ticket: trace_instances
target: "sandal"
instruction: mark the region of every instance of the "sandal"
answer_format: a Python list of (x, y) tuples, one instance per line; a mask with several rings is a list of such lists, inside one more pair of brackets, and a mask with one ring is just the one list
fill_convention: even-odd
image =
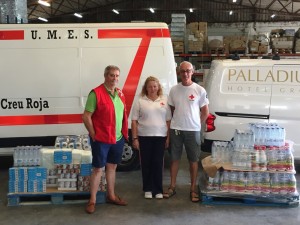
[(172, 186), (168, 187), (167, 191), (163, 193), (163, 197), (167, 199), (175, 195), (176, 193), (175, 187), (170, 187)]
[(200, 201), (199, 195), (194, 191), (190, 191), (190, 200), (195, 203)]

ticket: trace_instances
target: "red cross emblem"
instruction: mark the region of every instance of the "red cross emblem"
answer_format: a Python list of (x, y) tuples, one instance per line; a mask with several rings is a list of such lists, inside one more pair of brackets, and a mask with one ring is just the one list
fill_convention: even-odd
[(193, 96), (193, 94), (189, 96), (189, 99), (192, 100), (196, 97)]

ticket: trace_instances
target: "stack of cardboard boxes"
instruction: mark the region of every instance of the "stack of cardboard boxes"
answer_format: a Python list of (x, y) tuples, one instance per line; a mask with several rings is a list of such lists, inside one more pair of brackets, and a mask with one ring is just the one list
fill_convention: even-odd
[(262, 42), (258, 40), (250, 40), (248, 43), (248, 49), (249, 53), (258, 54), (267, 54), (268, 52), (269, 46), (266, 42)]
[(207, 40), (207, 22), (192, 22), (187, 25), (188, 35), (188, 52), (193, 53), (201, 53), (206, 52)]

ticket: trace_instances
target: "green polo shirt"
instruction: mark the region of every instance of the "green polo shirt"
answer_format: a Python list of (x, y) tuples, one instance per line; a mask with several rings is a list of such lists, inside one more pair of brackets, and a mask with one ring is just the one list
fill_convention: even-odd
[[(119, 96), (117, 91), (116, 90), (114, 95), (113, 95), (108, 91), (110, 98), (111, 98), (114, 105), (116, 120), (116, 138), (118, 142), (122, 137), (123, 136), (121, 131), (122, 129), (123, 114), (124, 110), (124, 106), (122, 101)], [(97, 102), (96, 95), (94, 91), (91, 91), (89, 94), (88, 98), (86, 103), (85, 110), (92, 113), (96, 110)]]

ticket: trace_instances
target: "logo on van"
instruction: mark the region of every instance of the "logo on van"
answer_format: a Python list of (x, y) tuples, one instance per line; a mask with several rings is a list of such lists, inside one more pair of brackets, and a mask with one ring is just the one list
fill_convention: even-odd
[(300, 71), (294, 70), (277, 70), (271, 71), (273, 70), (247, 69), (229, 69), (228, 74), (228, 81), (243, 82), (276, 82), (281, 83), (285, 82), (296, 83), (300, 83)]
[(0, 107), (3, 109), (38, 109), (36, 110), (41, 111), (45, 108), (49, 108), (49, 104), (48, 101), (44, 100), (41, 98), (38, 99), (40, 100), (35, 100), (31, 98), (27, 98), (23, 100), (15, 101), (17, 100), (10, 100), (6, 98), (4, 98), (0, 100)]
[(258, 69), (256, 68), (251, 68), (239, 68), (237, 69), (231, 68), (225, 71), (223, 75), (223, 84), (221, 87), (223, 92), (238, 93), (249, 93), (262, 94), (271, 93), (280, 95), (281, 94), (300, 95), (300, 86), (299, 88), (300, 80), (300, 72), (294, 68), (288, 69), (277, 69), (271, 70), (263, 67)]

